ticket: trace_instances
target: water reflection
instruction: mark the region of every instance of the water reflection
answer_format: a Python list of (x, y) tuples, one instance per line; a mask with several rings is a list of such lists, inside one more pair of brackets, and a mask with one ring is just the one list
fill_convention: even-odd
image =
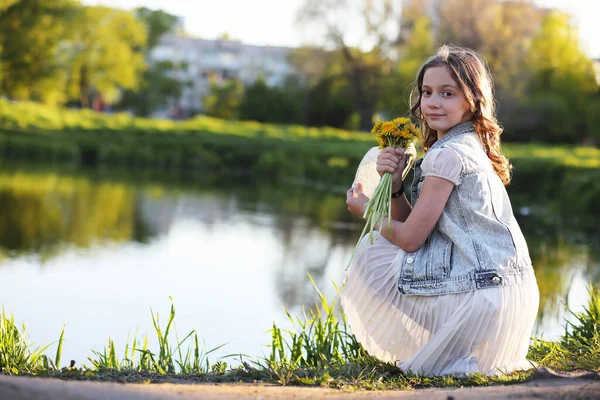
[[(332, 282), (342, 283), (345, 265), (362, 229), (362, 224), (347, 212), (342, 193), (332, 193), (314, 187), (290, 185), (280, 186), (230, 179), (193, 181), (187, 186), (158, 183), (143, 184), (117, 179), (95, 179), (56, 172), (28, 173), (15, 171), (0, 173), (0, 276), (0, 302), (29, 324), (39, 343), (49, 343), (57, 339), (56, 331), (64, 321), (78, 333), (65, 348), (77, 354), (72, 358), (85, 359), (90, 348), (99, 348), (109, 336), (125, 341), (127, 332), (140, 325), (140, 331), (151, 332), (147, 305), (165, 304), (169, 295), (173, 296), (179, 309), (180, 332), (196, 328), (211, 347), (231, 338), (237, 339), (224, 352), (238, 351), (257, 356), (270, 338), (265, 332), (275, 318), (279, 323), (286, 318), (280, 306), (299, 312), (301, 307), (313, 305), (318, 298), (306, 274), (311, 273), (320, 288), (329, 296), (336, 294)], [(559, 225), (545, 214), (541, 204), (527, 204), (527, 196), (521, 193), (516, 196), (515, 210), (527, 209), (519, 219), (528, 241), (541, 295), (537, 332), (549, 339), (562, 333), (565, 303), (578, 309), (587, 300), (585, 287), (590, 279), (598, 283), (600, 272), (598, 250), (592, 246), (596, 242), (577, 231), (577, 227), (561, 220)], [(24, 281), (39, 298), (37, 302), (25, 302), (19, 292)], [(58, 300), (54, 308), (32, 306), (49, 297)]]
[(88, 247), (99, 238), (115, 241), (132, 240), (144, 241), (151, 233), (138, 212), (136, 194), (132, 187), (121, 183), (107, 182), (94, 183), (84, 178), (75, 178), (60, 176), (56, 174), (5, 174), (0, 174), (0, 245), (4, 256), (28, 253), (37, 253), (44, 260), (57, 254), (61, 247), (66, 244), (82, 247)]

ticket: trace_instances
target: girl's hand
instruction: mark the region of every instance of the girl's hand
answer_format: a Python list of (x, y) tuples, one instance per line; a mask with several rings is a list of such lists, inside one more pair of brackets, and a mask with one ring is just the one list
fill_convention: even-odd
[(382, 152), (378, 155), (376, 165), (377, 171), (382, 177), (384, 173), (388, 172), (392, 174), (392, 188), (393, 192), (397, 192), (400, 188), (402, 184), (402, 174), (406, 166), (406, 157), (404, 149), (398, 149), (391, 147), (387, 147), (382, 150)]
[(369, 199), (363, 192), (363, 187), (361, 183), (357, 183), (354, 187), (350, 188), (347, 192), (347, 196), (346, 203), (350, 212), (358, 217), (363, 218), (366, 207), (365, 206)]

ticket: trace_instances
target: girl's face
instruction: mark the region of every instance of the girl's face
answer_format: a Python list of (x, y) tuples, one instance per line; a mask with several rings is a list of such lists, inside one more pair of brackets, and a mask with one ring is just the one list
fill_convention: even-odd
[(430, 128), (437, 131), (438, 139), (444, 135), (450, 128), (462, 122), (469, 120), (472, 116), (469, 111), (470, 107), (458, 85), (452, 77), (447, 67), (443, 66), (429, 68), (424, 72), (423, 80), (421, 102), (421, 112)]

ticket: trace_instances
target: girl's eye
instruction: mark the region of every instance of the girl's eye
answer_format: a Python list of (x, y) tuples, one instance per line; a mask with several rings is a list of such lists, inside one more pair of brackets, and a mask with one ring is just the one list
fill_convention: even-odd
[(423, 95), (430, 95), (431, 93), (432, 92), (428, 90), (424, 90), (423, 93)]
[(454, 94), (453, 93), (449, 91), (445, 91), (444, 94), (445, 97), (450, 97)]

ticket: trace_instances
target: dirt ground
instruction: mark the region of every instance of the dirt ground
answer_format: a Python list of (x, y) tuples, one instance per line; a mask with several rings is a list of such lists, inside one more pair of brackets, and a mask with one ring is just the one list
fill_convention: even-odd
[(422, 399), (443, 400), (498, 399), (600, 399), (600, 380), (597, 374), (588, 375), (587, 378), (542, 376), (524, 384), (506, 385), (498, 385), (486, 387), (447, 389), (423, 389), (408, 391), (363, 391), (351, 392), (323, 388), (285, 387), (270, 385), (261, 385), (241, 384), (237, 385), (211, 384), (127, 384), (83, 381), (65, 381), (57, 379), (5, 376), (0, 376), (0, 400), (143, 400), (234, 399), (393, 399)]

